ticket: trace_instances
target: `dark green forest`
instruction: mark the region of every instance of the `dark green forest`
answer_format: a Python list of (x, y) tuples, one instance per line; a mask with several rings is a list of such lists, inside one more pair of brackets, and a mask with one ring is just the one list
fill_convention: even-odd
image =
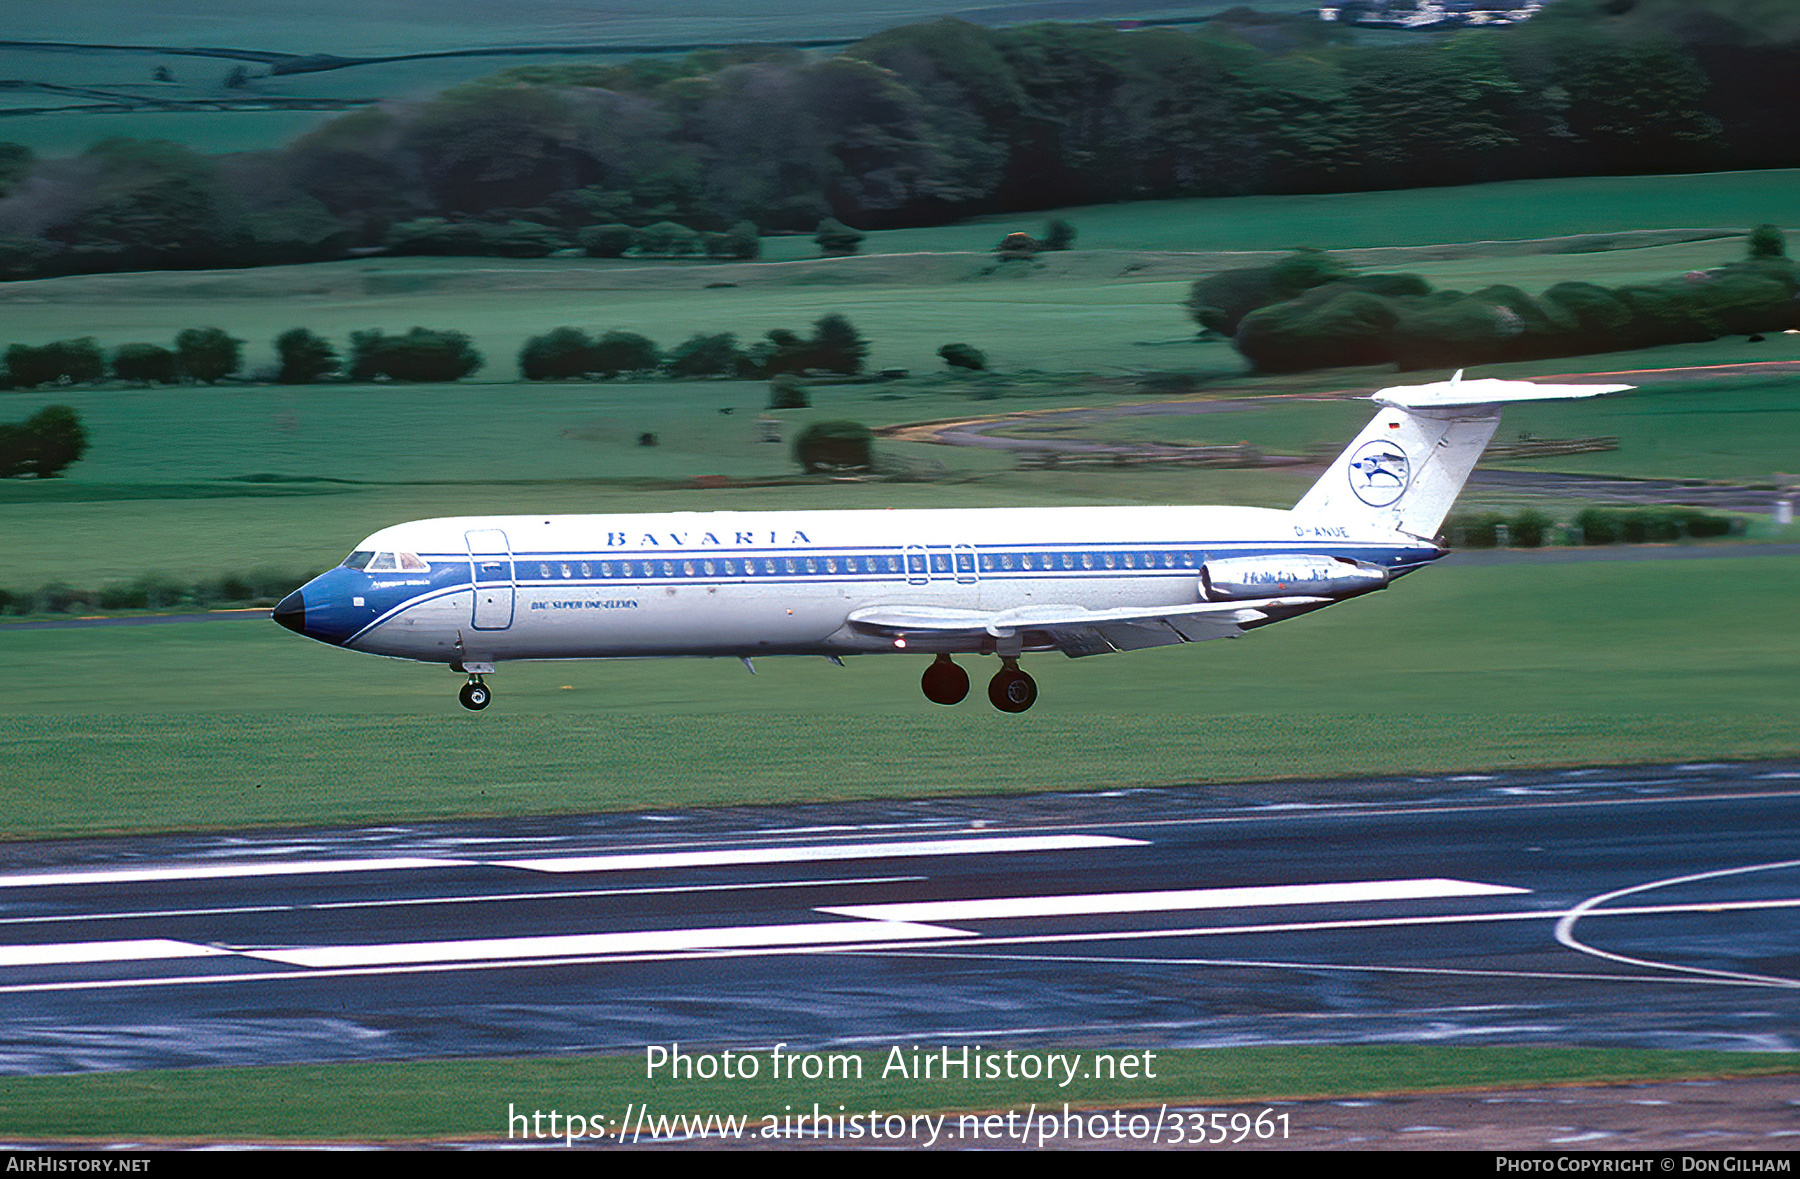
[(1796, 166), (1800, 148), (1790, 124), (1800, 61), (1800, 15), (1775, 0), (1563, 0), (1521, 26), (1365, 42), (1315, 18), (1234, 11), (1193, 29), (1044, 24), (994, 29), (949, 19), (888, 30), (829, 57), (762, 45), (605, 65), (527, 66), (420, 101), (391, 102), (342, 116), (277, 151), (209, 157), (168, 141), (109, 139), (70, 159), (41, 159), (0, 144), (0, 278), (130, 269), (235, 266), (341, 257), (348, 248), (388, 245), (424, 252), (543, 254), (603, 238), (595, 228), (669, 223), (702, 234), (813, 230), (827, 217), (859, 229), (936, 224), (977, 214), (1153, 198), (1384, 189), (1552, 176)]

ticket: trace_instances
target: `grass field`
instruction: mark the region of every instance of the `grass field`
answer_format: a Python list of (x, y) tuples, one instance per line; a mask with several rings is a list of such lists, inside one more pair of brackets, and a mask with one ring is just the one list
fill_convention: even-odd
[(840, 1105), (867, 1123), (871, 1112), (1017, 1111), (1022, 1120), (1029, 1102), (1061, 1115), (1064, 1102), (1089, 1110), (1272, 1101), (1330, 1094), (1371, 1095), (1549, 1084), (1619, 1084), (1652, 1080), (1781, 1075), (1789, 1063), (1781, 1056), (1711, 1052), (1371, 1046), (1352, 1048), (1292, 1047), (1157, 1051), (1147, 1065), (1156, 1076), (1108, 1083), (1083, 1081), (1022, 1093), (1019, 1083), (882, 1081), (883, 1052), (858, 1052), (863, 1080), (775, 1082), (760, 1065), (756, 1081), (647, 1082), (644, 1056), (162, 1071), (0, 1079), (0, 1133), (10, 1142), (91, 1140), (387, 1143), (507, 1140), (509, 1112), (545, 1115), (530, 1131), (513, 1122), (515, 1143), (529, 1133), (549, 1136), (549, 1110), (609, 1123), (613, 1134), (628, 1108), (646, 1107), (658, 1116), (716, 1113), (750, 1117), (752, 1140), (786, 1109), (811, 1111), (816, 1100), (835, 1116)]
[[(1371, 598), (1234, 641), (1075, 661), (1049, 655), (1029, 661), (1043, 694), (1032, 713), (1011, 718), (974, 703), (943, 710), (918, 695), (919, 659), (764, 659), (753, 678), (733, 660), (591, 662), (505, 666), (494, 680), (496, 707), (471, 717), (453, 703), (458, 678), (438, 667), (375, 659), (306, 642), (262, 620), (2, 632), (14, 683), (30, 686), (0, 700), (0, 763), (23, 785), (0, 826), (12, 838), (106, 831), (369, 822), (413, 818), (1072, 789), (1568, 764), (1791, 755), (1798, 747), (1789, 719), (1800, 710), (1800, 634), (1789, 624), (1795, 599), (1792, 558), (1431, 569)], [(1376, 666), (1406, 673), (1369, 677)]]

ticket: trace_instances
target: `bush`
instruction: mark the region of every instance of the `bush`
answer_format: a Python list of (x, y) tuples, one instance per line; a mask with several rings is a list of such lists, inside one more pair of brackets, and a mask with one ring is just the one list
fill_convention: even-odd
[(750, 364), (758, 374), (769, 377), (785, 373), (797, 373), (808, 367), (810, 356), (810, 345), (797, 334), (785, 329), (774, 329), (767, 332), (763, 340), (756, 343), (748, 352)]
[(850, 470), (866, 470), (873, 465), (873, 435), (867, 427), (859, 423), (846, 421), (831, 421), (812, 424), (797, 437), (793, 449), (794, 459), (809, 473)]
[(115, 350), (111, 364), (113, 375), (118, 379), (147, 385), (153, 382), (165, 385), (175, 385), (179, 379), (177, 355), (169, 349), (150, 344), (126, 344)]
[(1748, 258), (1753, 259), (1782, 258), (1786, 256), (1785, 236), (1778, 226), (1768, 223), (1757, 225), (1751, 232), (1748, 239)]
[(283, 333), (275, 342), (280, 364), (277, 381), (283, 384), (306, 384), (337, 372), (342, 364), (334, 348), (325, 340), (309, 330), (297, 328)]
[(736, 336), (730, 332), (714, 335), (696, 334), (676, 347), (667, 358), (666, 367), (670, 375), (678, 377), (697, 377), (737, 375), (746, 361), (738, 350)]
[(706, 252), (709, 257), (724, 260), (751, 260), (760, 256), (760, 235), (755, 225), (748, 221), (740, 221), (724, 234), (706, 234)]
[(1242, 320), (1233, 344), (1262, 373), (1294, 372), (1317, 367), (1382, 364), (1393, 358), (1386, 336), (1400, 318), (1392, 301), (1333, 283), (1306, 296), (1255, 311)]
[(987, 366), (987, 358), (983, 352), (965, 343), (950, 343), (939, 348), (937, 354), (951, 367), (978, 371), (985, 370)]
[(858, 333), (846, 316), (833, 313), (820, 318), (815, 323), (808, 366), (845, 375), (854, 375), (862, 370), (868, 349), (867, 341)]
[(351, 335), (352, 357), (350, 376), (352, 380), (367, 381), (384, 377), (400, 381), (454, 381), (471, 374), (482, 366), (484, 360), (465, 334), (455, 331), (435, 331), (414, 327), (405, 336), (388, 337), (379, 330), (358, 331)]
[(74, 409), (59, 405), (44, 408), (21, 424), (0, 424), (0, 477), (22, 477), (53, 478), (82, 457), (89, 445), (86, 431)]
[(850, 228), (833, 218), (826, 218), (818, 224), (814, 240), (826, 256), (849, 256), (857, 253), (866, 234)]
[(45, 384), (75, 384), (96, 382), (104, 378), (106, 366), (99, 348), (92, 338), (85, 337), (76, 340), (58, 341), (42, 346), (12, 345), (6, 350), (5, 359), (9, 384), (14, 387), (32, 388)]
[(230, 336), (221, 329), (208, 327), (182, 330), (176, 337), (176, 356), (181, 371), (190, 378), (211, 385), (237, 371), (241, 364), (241, 347), (244, 342)]
[(594, 257), (619, 258), (632, 246), (637, 231), (630, 226), (621, 224), (606, 224), (582, 229), (578, 235), (578, 243), (587, 255)]
[(1048, 221), (1039, 243), (1044, 250), (1055, 251), (1068, 250), (1072, 247), (1078, 233), (1069, 221), (1058, 218)]
[(809, 392), (799, 379), (791, 374), (779, 374), (769, 382), (770, 395), (768, 405), (768, 409), (793, 409), (808, 408), (810, 404)]
[(1584, 545), (1597, 546), (1614, 544), (1620, 540), (1620, 531), (1612, 514), (1596, 509), (1585, 509), (1576, 518), (1577, 540)]
[(1193, 283), (1185, 306), (1200, 327), (1226, 335), (1234, 335), (1244, 317), (1255, 310), (1291, 299), (1314, 287), (1351, 277), (1349, 268), (1321, 251), (1308, 249), (1297, 251), (1271, 266), (1234, 269), (1208, 276)]
[(649, 372), (660, 367), (662, 360), (660, 352), (654, 343), (642, 335), (620, 331), (609, 331), (599, 338), (593, 349), (594, 372), (608, 378), (627, 373)]
[(674, 257), (698, 255), (705, 252), (701, 237), (696, 231), (671, 221), (662, 221), (636, 231), (634, 242), (636, 254), (646, 257)]
[(1509, 526), (1511, 544), (1516, 547), (1529, 548), (1543, 547), (1548, 541), (1555, 523), (1547, 516), (1534, 510), (1525, 510), (1513, 518)]
[(1448, 544), (1453, 548), (1494, 548), (1498, 539), (1498, 527), (1506, 522), (1504, 518), (1494, 513), (1470, 513), (1453, 516), (1446, 526), (1445, 533)]
[(531, 337), (521, 349), (518, 360), (521, 376), (527, 380), (556, 380), (589, 375), (598, 370), (594, 342), (584, 333), (571, 327), (559, 327), (543, 335)]
[(400, 255), (500, 257), (542, 257), (569, 245), (567, 239), (553, 229), (537, 223), (513, 220), (502, 223), (476, 222), (454, 222), (441, 218), (421, 218), (393, 225), (383, 240), (390, 253)]

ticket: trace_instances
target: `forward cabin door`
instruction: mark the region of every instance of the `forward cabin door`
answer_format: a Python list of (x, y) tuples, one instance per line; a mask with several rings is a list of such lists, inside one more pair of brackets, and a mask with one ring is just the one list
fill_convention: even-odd
[(465, 534), (471, 562), (474, 597), (472, 625), (477, 630), (506, 630), (512, 625), (516, 590), (513, 559), (508, 538), (502, 530), (472, 530)]

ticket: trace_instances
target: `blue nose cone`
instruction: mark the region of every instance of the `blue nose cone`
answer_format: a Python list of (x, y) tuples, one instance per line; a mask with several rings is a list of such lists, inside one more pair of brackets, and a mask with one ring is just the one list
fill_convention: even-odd
[(365, 605), (363, 596), (367, 591), (366, 579), (356, 571), (340, 568), (328, 571), (282, 599), (272, 612), (271, 618), (281, 626), (309, 638), (332, 645), (340, 645), (374, 619), (375, 611)]

